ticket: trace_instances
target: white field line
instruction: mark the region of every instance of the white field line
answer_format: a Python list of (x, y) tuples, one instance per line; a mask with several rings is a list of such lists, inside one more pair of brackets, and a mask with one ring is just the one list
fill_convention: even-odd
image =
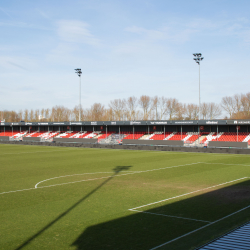
[(220, 163), (215, 163), (205, 162), (201, 162), (199, 163), (206, 164), (210, 164), (223, 165), (228, 165), (228, 166), (232, 165), (236, 166), (234, 165), (241, 166), (249, 166), (250, 168), (250, 165), (242, 164), (234, 164)]
[[(55, 179), (74, 176), (86, 175), (101, 174), (114, 174), (114, 172), (96, 172), (94, 173), (88, 173), (78, 174), (68, 175), (55, 177), (43, 180), (43, 181), (38, 182), (35, 186), (36, 189), (38, 185), (44, 182)], [(126, 172), (130, 172), (134, 173), (136, 171), (123, 171)], [(85, 181), (90, 180), (94, 180), (92, 179), (88, 179)], [(97, 179), (101, 179), (99, 178), (94, 178)]]
[[(106, 177), (96, 178), (92, 179), (82, 180), (73, 182), (69, 182), (65, 183), (51, 185), (39, 187), (33, 188), (24, 189), (9, 191), (4, 192), (0, 193), (0, 195), (5, 194), (19, 192), (24, 191), (31, 190), (39, 188), (42, 188), (51, 187), (63, 185), (76, 183), (88, 181), (92, 181), (100, 179), (109, 178), (112, 176), (108, 176)], [(131, 173), (119, 175), (117, 176), (123, 176), (131, 174), (141, 173), (145, 172), (161, 170), (174, 168), (179, 167), (190, 165), (201, 164), (199, 163), (208, 164), (203, 162), (198, 162), (196, 163), (186, 164), (180, 165), (169, 167), (156, 169), (141, 171), (135, 171)], [(232, 164), (235, 165), (239, 165), (237, 164)], [(249, 177), (245, 177), (243, 178), (247, 178)], [(38, 182), (37, 184), (34, 186), (37, 186)], [(216, 164), (215, 162), (214, 164)], [(54, 178), (56, 178), (55, 176)], [(134, 209), (136, 209), (135, 207)]]
[(196, 219), (184, 217), (169, 215), (161, 214), (157, 213), (145, 212), (147, 211), (132, 210), (134, 211), (143, 213), (155, 215), (169, 217), (181, 219), (187, 220), (191, 220), (200, 222), (211, 223), (211, 221), (208, 221)]
[[(0, 193), (0, 195), (5, 194), (18, 192), (30, 190), (41, 188), (43, 188), (57, 186), (69, 184), (77, 183), (81, 182), (90, 181), (101, 179), (108, 178), (112, 177), (112, 174), (111, 176), (107, 176), (99, 178), (95, 178), (91, 179), (77, 181), (64, 183), (51, 185), (33, 188), (17, 190), (9, 191), (4, 192)], [(134, 174), (138, 173), (142, 173), (152, 171), (162, 170), (167, 169), (175, 168), (185, 166), (199, 164), (199, 162), (195, 163), (187, 164), (180, 165), (169, 167), (162, 168), (149, 170), (139, 171), (133, 171), (135, 172), (125, 174), (117, 175), (117, 177), (122, 176)], [(39, 184), (37, 183), (35, 186), (36, 186)], [(55, 176), (54, 178), (56, 178)]]
[[(142, 173), (147, 172), (161, 170), (173, 168), (184, 166), (190, 165), (199, 164), (199, 161), (198, 163), (194, 163), (188, 164), (180, 165), (169, 167), (162, 168), (156, 169), (147, 170), (141, 171), (129, 171), (132, 173), (117, 175), (118, 176), (122, 176), (130, 174)], [(59, 177), (55, 177), (48, 179), (38, 182), (35, 186), (36, 189), (38, 185), (38, 184), (49, 180), (58, 178), (67, 177), (65, 176), (61, 176)], [(110, 176), (106, 176), (108, 177), (104, 177), (98, 178), (90, 179), (88, 180), (93, 180), (107, 178), (112, 177)], [(75, 182), (88, 181), (86, 180), (82, 180), (81, 181), (77, 181)], [(67, 184), (68, 183), (63, 183), (59, 185)], [(75, 183), (73, 182), (68, 182), (71, 183)], [(55, 184), (58, 185), (60, 184)]]
[(196, 193), (209, 189), (225, 185), (229, 183), (230, 183), (241, 180), (250, 178), (248, 177), (244, 177), (231, 181), (229, 181), (219, 184), (209, 187), (208, 187), (201, 189), (196, 190), (191, 192), (179, 195), (173, 197), (158, 201), (146, 204), (147, 205), (143, 205), (138, 207), (131, 208), (128, 210), (132, 211), (139, 208), (145, 207), (159, 203), (166, 201), (172, 200), (177, 198), (182, 197), (187, 195)]
[(164, 243), (155, 247), (150, 249), (150, 250), (154, 250), (166, 245), (179, 239), (189, 235), (200, 230), (209, 226), (216, 223), (229, 217), (233, 215), (249, 208), (250, 208), (250, 204), (249, 206), (243, 208), (222, 218), (219, 219), (206, 225), (192, 231), (178, 237), (174, 239)]
[(5, 194), (19, 192), (26, 191), (36, 189), (34, 188), (27, 188), (29, 189), (25, 189), (10, 191), (8, 191), (0, 193), (0, 195)]
[(215, 187), (221, 186), (227, 184), (241, 180), (249, 178), (250, 177), (244, 177), (237, 179), (223, 183), (215, 185), (202, 189), (197, 190), (183, 194), (169, 198), (162, 200), (154, 202), (144, 205), (129, 209), (127, 209), (131, 211), (141, 208), (155, 204), (161, 203), (169, 200), (175, 199), (180, 197), (187, 196), (187, 195), (199, 192), (206, 190), (211, 189)]

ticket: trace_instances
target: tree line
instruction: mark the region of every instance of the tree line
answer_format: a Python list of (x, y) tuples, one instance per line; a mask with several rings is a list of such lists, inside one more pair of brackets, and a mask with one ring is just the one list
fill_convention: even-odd
[[(115, 121), (138, 120), (197, 120), (199, 117), (199, 106), (193, 103), (187, 104), (179, 102), (176, 98), (157, 97), (159, 96), (152, 97), (145, 95), (143, 95), (138, 98), (133, 96), (126, 99), (116, 99), (109, 102), (107, 109), (102, 103), (95, 103), (89, 108), (81, 108), (81, 121)], [(79, 106), (76, 106), (72, 109), (62, 106), (55, 106), (50, 109), (44, 109), (38, 110), (28, 109), (17, 111), (0, 111), (0, 115), (1, 121), (5, 120), (5, 122), (18, 122), (22, 120), (26, 122), (31, 122), (46, 121), (50, 122), (69, 121), (79, 121)], [(223, 119), (250, 119), (250, 92), (246, 94), (237, 94), (231, 97), (223, 97), (220, 104), (212, 103), (201, 103), (201, 119), (212, 120), (210, 119), (222, 118), (223, 110), (226, 114)]]

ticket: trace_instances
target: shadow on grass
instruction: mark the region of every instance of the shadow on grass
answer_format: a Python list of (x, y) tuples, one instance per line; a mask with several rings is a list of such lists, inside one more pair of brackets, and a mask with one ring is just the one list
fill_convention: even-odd
[(48, 229), (65, 216), (75, 208), (81, 203), (93, 194), (103, 186), (110, 181), (117, 175), (122, 171), (125, 171), (131, 168), (133, 166), (118, 166), (113, 169), (114, 173), (111, 177), (108, 178), (102, 183), (89, 193), (78, 201), (68, 209), (62, 213), (56, 218), (40, 230), (29, 238), (22, 244), (15, 249), (18, 250), (19, 250), (23, 248), (33, 241), (36, 238)]
[[(241, 210), (249, 213), (250, 203), (250, 180), (215, 190), (205, 190), (207, 193), (199, 194), (190, 198), (181, 197), (180, 200), (176, 199), (163, 206), (159, 204), (148, 206), (137, 208), (138, 212), (131, 211), (131, 215), (89, 227), (78, 237), (72, 245), (78, 250), (97, 249), (107, 250), (114, 249), (134, 250), (145, 249), (152, 249), (164, 243), (170, 242), (160, 249), (193, 249), (203, 244), (212, 238), (217, 237), (236, 225), (227, 219), (236, 216), (237, 223), (242, 223), (248, 218), (244, 217), (240, 222), (237, 216), (241, 213), (234, 212)], [(202, 234), (196, 232), (189, 235), (192, 237), (180, 237), (181, 236), (203, 227)], [(179, 237), (180, 240), (171, 241)]]

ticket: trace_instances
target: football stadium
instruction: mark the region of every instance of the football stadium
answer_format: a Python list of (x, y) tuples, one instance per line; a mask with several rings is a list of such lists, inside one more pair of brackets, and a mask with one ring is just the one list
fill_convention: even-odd
[(249, 0), (191, 1), (149, 0), (56, 0), (50, 1), (11, 0), (1, 1), (0, 10), (1, 37), (0, 44), (0, 250), (250, 250), (250, 107), (249, 72), (250, 33)]
[[(250, 137), (248, 121), (220, 120), (201, 121), (151, 121), (115, 122), (9, 123), (1, 123), (1, 171), (1, 188), (0, 193), (1, 205), (1, 249), (199, 249), (248, 222), (250, 218), (249, 157), (248, 141)], [(246, 244), (243, 232), (237, 239)]]

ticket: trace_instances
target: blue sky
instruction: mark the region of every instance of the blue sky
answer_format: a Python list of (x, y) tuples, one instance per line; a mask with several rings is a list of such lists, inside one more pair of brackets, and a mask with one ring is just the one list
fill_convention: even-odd
[(10, 110), (50, 108), (55, 105), (63, 105), (71, 109), (79, 103), (79, 80), (73, 69), (78, 67), (82, 69), (82, 108), (89, 108), (94, 102), (100, 102), (107, 107), (110, 100), (132, 96), (148, 95), (152, 97), (156, 95), (175, 98), (184, 103), (198, 103), (198, 66), (193, 60), (192, 54), (196, 52), (202, 53), (204, 60), (201, 65), (201, 101), (219, 103), (224, 96), (249, 92), (250, 61), (249, 57), (250, 47), (250, 18), (249, 14), (250, 0), (218, 0), (214, 1), (190, 0), (169, 1), (165, 0), (128, 0), (56, 1), (11, 0), (0, 2), (0, 110)]

